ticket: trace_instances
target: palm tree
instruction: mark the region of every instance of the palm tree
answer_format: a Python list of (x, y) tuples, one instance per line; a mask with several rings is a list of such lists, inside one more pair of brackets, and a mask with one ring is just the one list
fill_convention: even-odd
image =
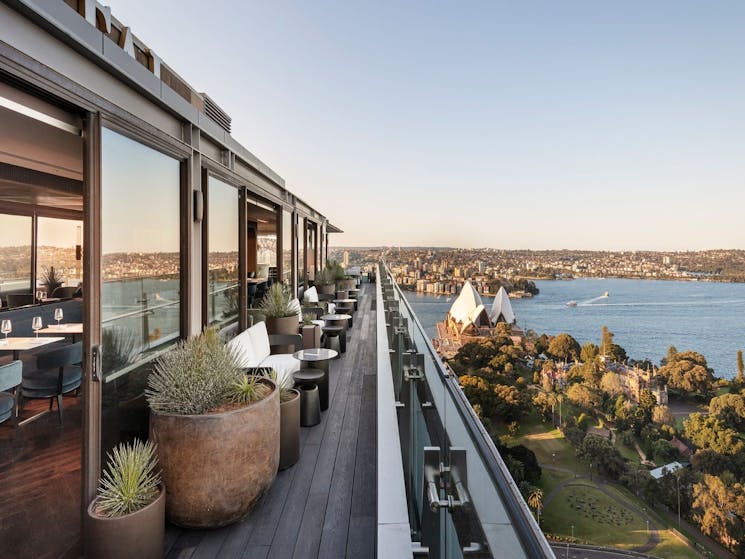
[(537, 521), (540, 526), (540, 513), (542, 506), (543, 493), (542, 489), (538, 488), (533, 488), (530, 492), (528, 496), (527, 503), (530, 507), (536, 510), (537, 516)]

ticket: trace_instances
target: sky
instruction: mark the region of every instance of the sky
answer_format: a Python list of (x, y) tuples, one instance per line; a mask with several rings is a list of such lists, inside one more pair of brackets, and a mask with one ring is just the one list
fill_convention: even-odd
[(283, 177), (288, 187), (346, 232), (331, 239), (338, 246), (403, 245), (550, 249), (612, 249), (691, 250), (714, 248), (745, 248), (745, 71), (745, 1), (681, 0), (457, 2), (425, 1), (195, 1), (111, 0), (112, 12), (198, 91), (205, 91), (233, 118), (233, 136)]

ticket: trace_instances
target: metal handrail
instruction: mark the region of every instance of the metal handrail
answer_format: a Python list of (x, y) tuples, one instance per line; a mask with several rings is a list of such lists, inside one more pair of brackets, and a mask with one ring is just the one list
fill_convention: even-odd
[(400, 301), (407, 310), (413, 324), (422, 335), (428, 352), (444, 385), (447, 389), (460, 416), (467, 428), (492, 481), (505, 505), (505, 510), (528, 557), (532, 559), (555, 559), (555, 556), (542, 532), (535, 521), (493, 442), (480, 421), (459, 385), (457, 377), (449, 372), (449, 368), (442, 362), (424, 328), (394, 278), (387, 264), (383, 260), (383, 266)]

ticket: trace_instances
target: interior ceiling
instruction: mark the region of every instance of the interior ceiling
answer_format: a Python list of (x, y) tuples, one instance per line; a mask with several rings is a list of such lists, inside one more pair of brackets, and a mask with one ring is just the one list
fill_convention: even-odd
[(0, 204), (4, 202), (34, 206), (42, 206), (60, 209), (83, 211), (82, 182), (0, 162)]
[(276, 212), (250, 203), (247, 206), (247, 220), (257, 223), (257, 233), (261, 235), (272, 234), (276, 234), (277, 228), (277, 221)]

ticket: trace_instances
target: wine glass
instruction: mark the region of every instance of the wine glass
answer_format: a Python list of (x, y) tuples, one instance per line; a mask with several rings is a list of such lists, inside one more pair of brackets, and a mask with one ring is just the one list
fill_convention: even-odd
[(4, 343), (7, 344), (7, 340), (8, 336), (12, 331), (12, 325), (11, 320), (7, 319), (4, 319), (0, 324), (0, 332), (4, 334), (5, 334), (5, 338)]
[(32, 320), (32, 329), (35, 333), (36, 335), (37, 340), (38, 338), (38, 331), (42, 329), (43, 325), (41, 316), (35, 316)]
[(60, 322), (63, 318), (64, 316), (63, 309), (59, 307), (55, 309), (54, 314), (54, 318), (57, 322), (57, 326), (59, 329), (60, 325)]

